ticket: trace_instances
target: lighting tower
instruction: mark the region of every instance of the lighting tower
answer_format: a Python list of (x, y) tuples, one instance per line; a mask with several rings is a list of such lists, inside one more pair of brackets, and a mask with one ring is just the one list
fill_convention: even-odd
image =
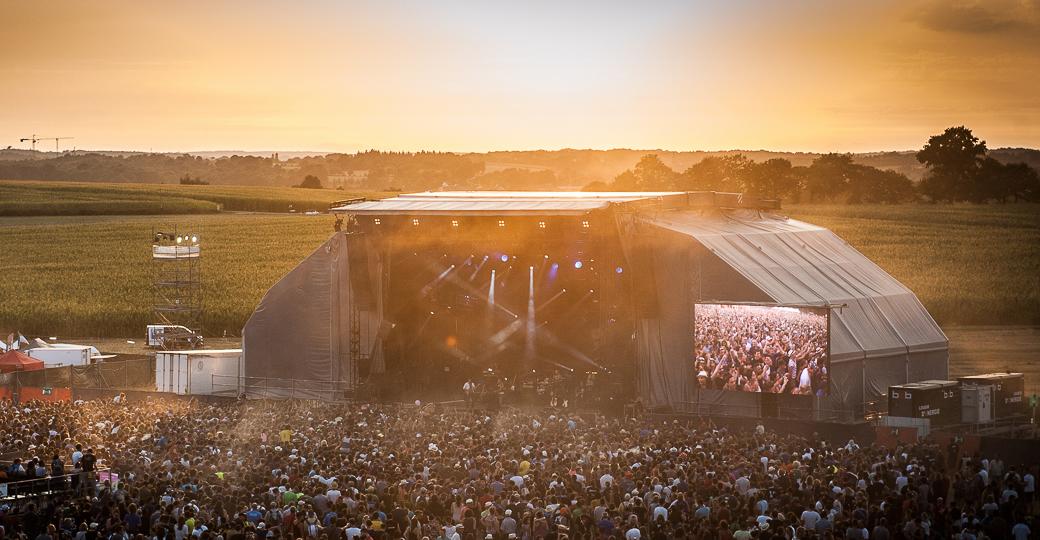
[(153, 310), (158, 324), (183, 326), (197, 333), (201, 333), (201, 326), (203, 299), (200, 240), (198, 228), (192, 227), (185, 230), (167, 227), (162, 230), (153, 230), (152, 238), (153, 284)]

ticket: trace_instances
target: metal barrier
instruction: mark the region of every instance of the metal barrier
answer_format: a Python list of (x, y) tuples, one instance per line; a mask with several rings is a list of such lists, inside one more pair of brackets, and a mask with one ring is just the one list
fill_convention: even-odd
[(735, 403), (706, 401), (682, 401), (676, 404), (675, 413), (709, 417), (771, 418), (782, 420), (800, 420), (840, 423), (856, 423), (865, 421), (865, 417), (862, 411), (843, 409), (831, 409), (812, 407), (802, 407), (778, 406), (776, 416), (765, 416), (759, 403), (739, 404)]
[(12, 398), (23, 389), (39, 389), (34, 393), (29, 393), (27, 399), (45, 398), (54, 395), (56, 389), (67, 389), (72, 395), (79, 389), (90, 389), (115, 391), (134, 390), (155, 390), (155, 357), (145, 358), (113, 359), (82, 366), (58, 366), (35, 371), (23, 371), (0, 374), (0, 396)]
[(57, 494), (78, 492), (87, 489), (96, 484), (99, 473), (110, 471), (106, 468), (96, 470), (91, 473), (81, 472), (68, 473), (56, 476), (9, 481), (0, 483), (0, 501), (8, 501), (43, 496), (51, 496)]
[(352, 401), (356, 399), (357, 385), (344, 381), (291, 379), (260, 377), (250, 377), (213, 374), (211, 378), (212, 395), (243, 396), (250, 398), (296, 399), (334, 401)]

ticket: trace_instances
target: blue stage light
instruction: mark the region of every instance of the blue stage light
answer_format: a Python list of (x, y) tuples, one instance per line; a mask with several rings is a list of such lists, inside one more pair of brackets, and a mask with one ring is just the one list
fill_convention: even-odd
[(503, 262), (508, 262), (509, 258), (509, 256), (505, 254), (503, 254), (502, 256), (501, 254), (500, 260)]
[(575, 261), (574, 266), (575, 269), (580, 269), (584, 266), (583, 265), (582, 261), (578, 260), (579, 261)]
[(618, 274), (622, 274), (624, 270), (623, 271), (623, 267), (619, 266), (617, 268), (616, 266), (615, 272)]

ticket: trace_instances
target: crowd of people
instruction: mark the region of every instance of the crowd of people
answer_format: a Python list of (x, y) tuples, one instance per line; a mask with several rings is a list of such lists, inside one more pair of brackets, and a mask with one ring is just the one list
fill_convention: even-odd
[(811, 310), (795, 308), (739, 305), (698, 304), (695, 310), (694, 336), (695, 350), (695, 370), (698, 387), (753, 392), (782, 393), (801, 395), (826, 395), (829, 383), (828, 362), (828, 315)]
[[(479, 408), (442, 409), (434, 406), (245, 401), (211, 405), (178, 399), (124, 399), (22, 404), (0, 403), (0, 455), (7, 457), (0, 482), (16, 488), (20, 479), (49, 480), (34, 493), (0, 500), (0, 540), (252, 540), (263, 539), (350, 540), (365, 539), (452, 540), (667, 539), (818, 539), (873, 540), (936, 538), (1025, 540), (1038, 534), (1035, 465), (1024, 468), (923, 443), (890, 448), (785, 435), (758, 428), (745, 431), (722, 429), (707, 421), (577, 415), (562, 410), (485, 412)], [(61, 485), (63, 471), (76, 481)]]

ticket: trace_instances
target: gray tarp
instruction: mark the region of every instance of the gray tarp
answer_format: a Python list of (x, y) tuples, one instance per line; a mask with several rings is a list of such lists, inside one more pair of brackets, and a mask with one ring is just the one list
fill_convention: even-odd
[[(752, 211), (689, 210), (640, 214), (635, 218), (640, 224), (663, 228), (692, 238), (709, 252), (696, 254), (688, 272), (703, 280), (710, 271), (712, 281), (728, 283), (722, 295), (713, 294), (712, 284), (695, 287), (696, 301), (760, 302), (762, 293), (778, 304), (833, 306), (831, 328), (832, 393), (817, 406), (825, 415), (827, 410), (861, 410), (865, 402), (881, 399), (889, 385), (925, 378), (947, 378), (947, 340), (944, 334), (911, 291), (830, 231), (806, 223)], [(673, 396), (650, 395), (651, 404), (674, 403)], [(727, 279), (715, 261), (722, 261), (737, 275)], [(678, 243), (675, 250), (685, 250)]]
[(335, 399), (341, 390), (335, 382), (342, 380), (342, 373), (349, 368), (347, 320), (350, 310), (350, 285), (346, 235), (335, 234), (273, 286), (265, 295), (243, 329), (243, 340), (246, 394), (252, 397), (297, 397)]

